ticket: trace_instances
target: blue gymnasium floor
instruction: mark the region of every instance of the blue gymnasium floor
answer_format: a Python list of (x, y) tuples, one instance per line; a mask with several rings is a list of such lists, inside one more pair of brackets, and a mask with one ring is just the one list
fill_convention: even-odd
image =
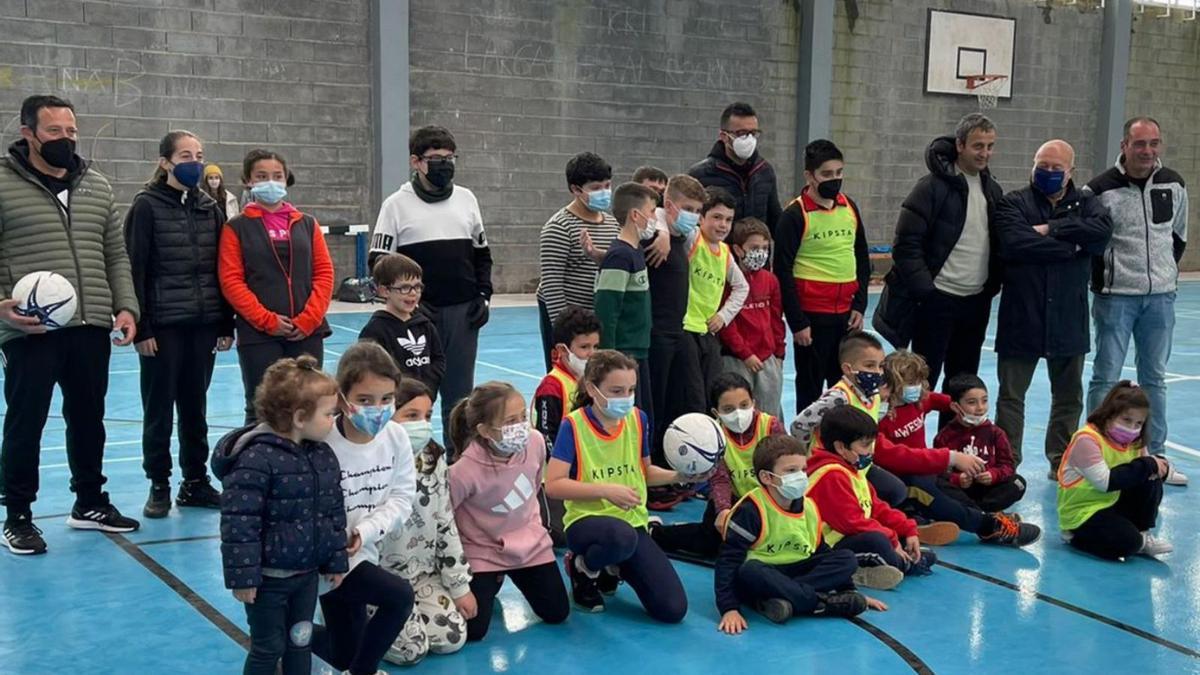
[[(905, 582), (897, 591), (876, 593), (892, 610), (865, 616), (865, 622), (801, 619), (779, 627), (746, 610), (751, 628), (738, 638), (718, 633), (710, 570), (689, 564), (676, 564), (690, 598), (690, 611), (682, 626), (660, 626), (646, 618), (626, 586), (599, 615), (575, 614), (563, 626), (538, 626), (517, 592), (507, 584), (489, 638), (452, 656), (431, 656), (415, 668), (424, 673), (639, 673), (695, 672), (712, 669), (714, 658), (784, 673), (952, 673), (1117, 672), (1200, 673), (1200, 511), (1195, 508), (1197, 488), (1167, 488), (1158, 532), (1174, 543), (1177, 551), (1160, 562), (1139, 557), (1123, 564), (1105, 562), (1071, 551), (1061, 542), (1054, 518), (1054, 494), (1039, 447), (1048, 409), (1048, 384), (1039, 374), (1030, 392), (1027, 463), (1021, 468), (1032, 486), (1019, 509), (1025, 519), (1047, 528), (1043, 540), (1024, 550), (986, 548), (968, 536), (937, 551), (943, 562), (932, 576)], [(143, 529), (124, 537), (69, 530), (62, 522), (71, 505), (61, 417), (47, 424), (42, 455), (42, 491), (34, 510), (49, 546), (48, 555), (22, 559), (0, 550), (0, 672), (17, 674), (67, 671), (93, 673), (240, 673), (247, 631), (243, 610), (222, 584), (216, 512), (174, 509), (167, 520), (143, 521)], [(136, 355), (129, 347), (114, 351), (108, 405), (107, 473), (112, 500), (127, 514), (138, 517), (148, 488), (140, 467), (140, 407)], [(542, 372), (535, 308), (494, 309), (480, 346), (477, 380), (508, 379), (530, 396)], [(1179, 298), (1175, 353), (1171, 365), (1171, 438), (1178, 445), (1200, 447), (1200, 422), (1192, 407), (1200, 398), (1200, 284), (1184, 284)], [(233, 352), (220, 355), (209, 399), (213, 440), (241, 421), (242, 391)], [(368, 317), (368, 313), (331, 315), (335, 328), (326, 353), (329, 368)], [(1200, 481), (1200, 453), (1186, 448), (1171, 451), (1182, 469)], [(691, 501), (669, 519), (700, 518), (702, 503)], [(981, 370), (994, 388), (994, 354), (988, 351)], [(792, 409), (791, 392), (785, 395), (784, 410)]]

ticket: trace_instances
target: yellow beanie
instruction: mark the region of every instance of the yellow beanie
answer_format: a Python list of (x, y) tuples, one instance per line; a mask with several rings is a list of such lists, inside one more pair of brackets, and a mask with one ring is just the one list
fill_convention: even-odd
[(219, 176), (223, 178), (223, 173), (219, 166), (215, 164), (206, 164), (204, 171), (204, 178), (206, 179), (214, 175)]

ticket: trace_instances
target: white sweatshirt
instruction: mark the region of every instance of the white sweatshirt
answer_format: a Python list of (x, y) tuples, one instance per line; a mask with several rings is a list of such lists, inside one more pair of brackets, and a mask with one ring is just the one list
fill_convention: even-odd
[[(406, 432), (400, 424), (390, 421), (369, 443), (359, 444), (347, 440), (336, 424), (325, 441), (334, 451), (340, 464), (341, 482), (347, 516), (347, 534), (357, 530), (362, 540), (362, 547), (350, 560), (350, 571), (361, 562), (379, 563), (379, 545), (389, 532), (403, 524), (411, 514), (415, 490), (415, 473), (411, 445)], [(339, 424), (351, 424), (348, 420), (339, 420)]]

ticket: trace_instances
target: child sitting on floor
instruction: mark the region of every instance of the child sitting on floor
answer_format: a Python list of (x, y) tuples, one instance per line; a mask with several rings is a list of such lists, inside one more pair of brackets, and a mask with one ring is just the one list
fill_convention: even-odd
[(951, 399), (945, 394), (928, 391), (929, 368), (924, 358), (920, 355), (901, 348), (886, 356), (883, 363), (885, 377), (890, 389), (890, 406), (888, 412), (879, 418), (879, 434), (896, 444), (901, 444), (917, 449), (924, 449), (928, 447), (925, 422), (927, 413), (934, 412), (944, 415), (952, 412), (950, 405)]
[(1025, 480), (1016, 473), (1009, 441), (1004, 431), (988, 419), (989, 401), (985, 383), (977, 376), (965, 373), (951, 377), (946, 383), (946, 392), (953, 401), (951, 405), (956, 415), (955, 419), (936, 436), (934, 445), (960, 451), (981, 458), (987, 466), (983, 471), (973, 476), (960, 472), (954, 472), (939, 479), (939, 485), (945, 493), (963, 502), (988, 512), (1006, 510), (1022, 498), (1026, 488)]

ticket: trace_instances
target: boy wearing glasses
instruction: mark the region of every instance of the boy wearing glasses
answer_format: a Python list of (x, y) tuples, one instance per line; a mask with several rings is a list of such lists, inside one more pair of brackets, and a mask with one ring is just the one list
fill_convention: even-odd
[(359, 339), (377, 342), (388, 351), (404, 376), (419, 379), (436, 395), (446, 368), (445, 354), (435, 325), (420, 306), (423, 289), (421, 266), (412, 259), (402, 254), (395, 253), (378, 257), (372, 269), (372, 275), (379, 295), (385, 299), (384, 309), (375, 312), (360, 333)]
[(756, 111), (749, 103), (735, 102), (726, 107), (721, 114), (718, 138), (707, 157), (690, 168), (687, 173), (698, 180), (705, 187), (721, 187), (733, 195), (736, 203), (734, 221), (753, 216), (763, 221), (773, 237), (781, 212), (775, 169), (760, 153), (759, 143), (762, 132)]

